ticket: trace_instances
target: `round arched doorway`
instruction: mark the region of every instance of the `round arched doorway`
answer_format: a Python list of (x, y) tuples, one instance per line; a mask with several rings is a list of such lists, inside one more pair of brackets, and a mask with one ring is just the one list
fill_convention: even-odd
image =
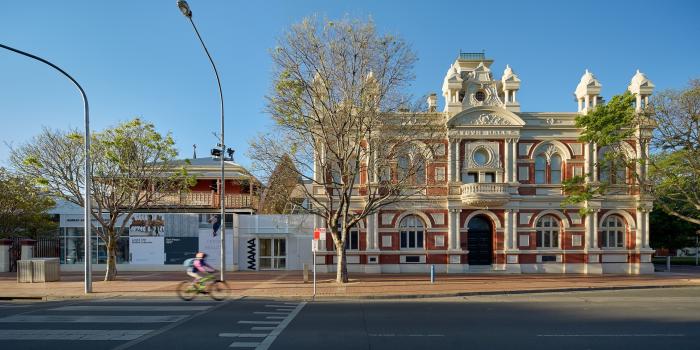
[(468, 230), (467, 235), (467, 239), (468, 261), (469, 265), (491, 265), (493, 253), (492, 242), (493, 233), (491, 223), (489, 219), (483, 216), (476, 216), (471, 218), (467, 226)]

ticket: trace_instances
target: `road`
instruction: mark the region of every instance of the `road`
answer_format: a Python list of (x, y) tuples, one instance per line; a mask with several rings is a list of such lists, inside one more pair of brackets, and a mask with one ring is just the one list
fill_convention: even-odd
[(658, 289), (449, 298), (375, 301), (341, 301), (235, 300), (216, 302), (205, 299), (185, 303), (176, 299), (110, 300), (87, 300), (52, 302), (0, 302), (0, 349), (148, 349), (331, 349), (593, 349), (658, 349), (663, 348), (700, 349), (700, 288), (665, 288)]

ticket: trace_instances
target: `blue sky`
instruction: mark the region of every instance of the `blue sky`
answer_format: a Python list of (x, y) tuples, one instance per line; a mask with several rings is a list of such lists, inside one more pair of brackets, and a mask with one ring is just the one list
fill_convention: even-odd
[[(220, 71), (226, 103), (226, 144), (236, 149), (236, 161), (248, 167), (247, 141), (271, 125), (265, 112), (265, 95), (270, 89), (271, 67), (268, 51), (285, 28), (307, 16), (373, 18), (381, 32), (397, 33), (410, 43), (419, 58), (410, 92), (417, 96), (440, 91), (444, 73), (460, 51), (483, 51), (494, 60), (493, 70), (499, 78), (507, 62), (522, 79), (519, 98), (523, 111), (576, 111), (572, 93), (585, 69), (591, 70), (602, 83), (605, 98), (623, 91), (638, 67), (661, 89), (683, 87), (690, 78), (700, 78), (700, 20), (700, 1), (465, 1), (275, 1), (239, 1), (189, 0), (196, 23)], [(195, 142), (202, 157), (216, 142), (211, 132), (219, 130), (218, 96), (213, 74), (188, 21), (178, 11), (175, 0), (67, 1), (5, 1), (0, 16), (0, 42), (41, 56), (64, 68), (84, 86), (90, 100), (92, 128), (98, 130), (137, 116), (155, 123), (160, 132), (172, 132), (182, 157), (190, 157)], [(0, 51), (0, 165), (7, 165), (9, 150), (6, 144), (18, 146), (40, 132), (43, 126), (54, 128), (82, 128), (82, 101), (70, 82), (47, 66), (8, 51)]]

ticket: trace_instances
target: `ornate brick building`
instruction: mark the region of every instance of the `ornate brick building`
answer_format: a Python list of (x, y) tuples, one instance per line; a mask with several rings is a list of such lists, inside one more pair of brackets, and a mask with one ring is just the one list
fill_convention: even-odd
[[(600, 102), (601, 85), (592, 73), (586, 71), (575, 90), (578, 112), (521, 112), (517, 94), (521, 81), (508, 65), (498, 81), (491, 72), (492, 61), (481, 54), (463, 53), (448, 70), (442, 88), (445, 105), (443, 112), (437, 112), (437, 95), (428, 98), (429, 113), (441, 115), (447, 134), (433, 142), (415, 141), (431, 150), (422, 174), (416, 177), (427, 184), (424, 193), (372, 215), (349, 234), (347, 246), (349, 271), (384, 272), (426, 272), (433, 263), (438, 271), (457, 272), (505, 271), (515, 273), (582, 273), (586, 274), (619, 273), (636, 274), (653, 272), (649, 242), (649, 212), (652, 206), (651, 199), (640, 193), (630, 169), (618, 169), (612, 173), (598, 169), (597, 163), (606, 150), (578, 140), (581, 130), (575, 126), (575, 116), (587, 112)], [(582, 218), (577, 207), (563, 207), (562, 181), (572, 176), (591, 174), (590, 182), (606, 177), (613, 183), (606, 196), (586, 203), (592, 212)], [(637, 98), (637, 109), (646, 104), (655, 86), (638, 70), (627, 87)], [(331, 271), (335, 269), (333, 248), (329, 240), (321, 252), (320, 267)], [(648, 151), (630, 139), (625, 145), (629, 157), (644, 157)], [(360, 178), (365, 183), (368, 177), (364, 173)]]

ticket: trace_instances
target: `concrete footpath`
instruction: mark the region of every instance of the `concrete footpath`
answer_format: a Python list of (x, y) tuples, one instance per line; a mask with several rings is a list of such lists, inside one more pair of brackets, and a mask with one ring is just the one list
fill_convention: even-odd
[[(332, 274), (318, 274), (316, 299), (372, 299), (437, 297), (572, 291), (687, 287), (700, 285), (700, 268), (683, 268), (673, 273), (659, 272), (652, 275), (636, 276), (607, 275), (601, 276), (543, 274), (539, 275), (481, 274), (437, 275), (435, 283), (431, 285), (428, 274), (370, 274), (350, 273), (350, 282), (344, 285), (337, 285)], [(83, 274), (75, 272), (63, 272), (59, 282), (33, 283), (17, 283), (16, 273), (0, 273), (0, 299), (42, 299), (46, 300), (80, 298), (146, 297), (174, 297), (177, 283), (188, 278), (184, 272), (120, 272), (116, 281), (104, 282), (102, 273), (95, 272), (93, 276), (93, 293), (87, 296), (83, 292)], [(225, 274), (233, 297), (311, 299), (313, 291), (312, 282), (304, 283), (301, 271), (270, 272), (233, 272)]]

